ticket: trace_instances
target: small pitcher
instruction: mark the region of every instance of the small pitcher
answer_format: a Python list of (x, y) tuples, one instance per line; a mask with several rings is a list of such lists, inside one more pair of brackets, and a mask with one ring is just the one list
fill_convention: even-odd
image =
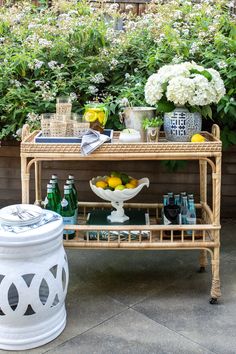
[(159, 134), (160, 128), (158, 127), (148, 127), (146, 130), (146, 141), (149, 142), (158, 142), (159, 138)]

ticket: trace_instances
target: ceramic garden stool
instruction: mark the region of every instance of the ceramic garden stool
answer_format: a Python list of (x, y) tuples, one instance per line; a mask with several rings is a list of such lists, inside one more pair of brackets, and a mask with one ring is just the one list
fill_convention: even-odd
[[(0, 227), (0, 349), (11, 350), (21, 350), (33, 348), (45, 344), (54, 339), (62, 332), (66, 324), (65, 296), (66, 297), (68, 281), (68, 266), (66, 254), (63, 247), (63, 227), (62, 218), (61, 218), (29, 231), (15, 233), (4, 230)], [(53, 212), (45, 211), (47, 214)]]

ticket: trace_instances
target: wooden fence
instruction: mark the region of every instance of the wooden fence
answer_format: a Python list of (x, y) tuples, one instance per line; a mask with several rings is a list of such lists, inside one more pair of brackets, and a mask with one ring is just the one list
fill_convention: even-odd
[[(111, 4), (117, 3), (119, 6), (119, 10), (122, 12), (132, 11), (133, 13), (137, 15), (141, 15), (145, 10), (146, 6), (146, 4), (150, 2), (150, 0), (107, 0), (103, 2), (95, 0), (90, 1), (97, 4), (95, 5), (99, 7), (101, 3), (103, 7), (105, 5), (109, 6)], [(0, 0), (0, 6), (4, 6), (8, 1), (9, 4), (9, 1), (5, 0)], [(40, 0), (32, 0), (30, 1), (36, 5), (40, 5)], [(52, 6), (53, 0), (47, 0), (48, 6)], [(11, 3), (17, 3), (17, 1), (12, 0)], [(55, 0), (56, 3), (59, 0)], [(129, 6), (132, 5), (132, 8)]]

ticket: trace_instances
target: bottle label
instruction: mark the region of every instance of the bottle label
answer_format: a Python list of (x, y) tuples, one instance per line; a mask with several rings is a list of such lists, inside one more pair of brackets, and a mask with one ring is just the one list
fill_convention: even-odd
[(188, 217), (186, 218), (187, 220), (187, 224), (195, 225), (196, 223), (196, 218), (194, 217)]
[[(197, 224), (196, 223), (196, 217), (190, 217), (192, 216), (186, 218), (186, 224), (193, 225)], [(192, 235), (192, 231), (190, 230), (188, 230), (187, 233), (188, 235)]]
[(182, 214), (181, 218), (182, 224), (187, 224), (187, 218), (185, 214)]
[[(74, 223), (74, 216), (69, 216), (71, 217), (66, 216), (64, 217), (63, 215), (63, 224), (66, 225), (73, 225)], [(69, 234), (69, 235), (74, 233), (74, 230), (66, 230), (65, 229), (64, 234)]]
[(68, 204), (68, 202), (64, 197), (61, 202), (61, 206), (64, 207), (66, 207)]
[(171, 220), (168, 219), (165, 215), (164, 213), (163, 215), (163, 224), (166, 225), (176, 225), (181, 224), (181, 216), (180, 214), (176, 216), (176, 219), (171, 221)]
[(44, 207), (45, 209), (48, 203), (48, 198), (46, 196), (45, 199), (43, 203), (44, 205)]

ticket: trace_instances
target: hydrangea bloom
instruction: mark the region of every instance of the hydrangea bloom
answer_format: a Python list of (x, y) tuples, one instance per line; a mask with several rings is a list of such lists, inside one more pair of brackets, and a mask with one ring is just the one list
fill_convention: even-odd
[(183, 105), (188, 104), (192, 106), (204, 106), (213, 103), (218, 103), (225, 93), (225, 89), (224, 84), (218, 72), (213, 69), (209, 69), (205, 70), (205, 68), (194, 63), (185, 62), (180, 64), (174, 64), (166, 65), (159, 69), (157, 73), (150, 76), (145, 86), (145, 98), (148, 104), (153, 105), (157, 104), (159, 100), (163, 98), (163, 97), (177, 105)]

